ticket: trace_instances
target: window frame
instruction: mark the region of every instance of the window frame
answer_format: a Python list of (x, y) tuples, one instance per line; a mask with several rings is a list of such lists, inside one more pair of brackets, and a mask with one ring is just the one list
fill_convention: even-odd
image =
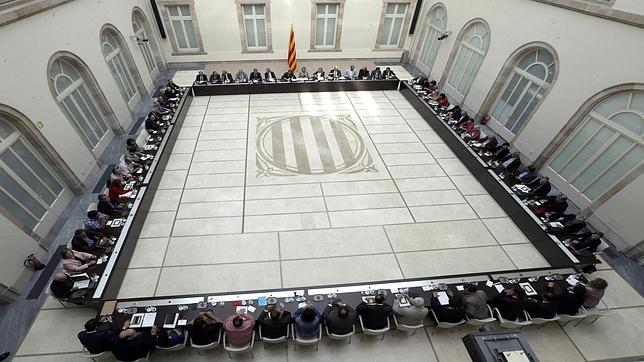
[[(344, 13), (344, 8), (346, 0), (311, 0), (311, 22), (309, 52), (341, 52), (341, 38)], [(334, 44), (331, 46), (321, 46), (316, 44), (317, 24), (317, 5), (328, 5), (334, 3), (337, 7), (335, 16), (336, 22), (334, 40)]]
[[(137, 86), (136, 77), (132, 72), (128, 65), (128, 61), (124, 41), (120, 35), (110, 28), (104, 28), (101, 33), (101, 49), (105, 61), (124, 99), (129, 107), (133, 103), (137, 102), (142, 96)], [(106, 45), (111, 48), (111, 52), (106, 54), (105, 49)], [(110, 42), (110, 38), (114, 43)]]
[[(180, 55), (202, 55), (207, 54), (205, 51), (194, 4), (194, 0), (157, 0), (158, 8), (162, 18), (162, 22), (168, 36), (172, 49), (171, 55), (175, 56)], [(196, 48), (180, 48), (178, 44), (177, 38), (169, 11), (169, 6), (180, 6), (185, 5), (189, 6), (190, 15), (198, 47)], [(181, 20), (184, 27), (185, 27), (183, 20)]]
[[(235, 0), (237, 12), (239, 30), (241, 49), (241, 53), (273, 53), (272, 34), (271, 28), (272, 26), (270, 0)], [(243, 5), (264, 5), (264, 17), (266, 40), (266, 47), (248, 47), (246, 35), (245, 18), (243, 11)]]
[[(131, 19), (134, 34), (138, 37), (139, 35), (144, 37), (149, 41), (141, 43), (137, 42), (138, 45), (152, 79), (156, 77), (165, 66), (164, 64), (156, 34), (150, 26), (150, 24), (146, 15), (142, 9), (138, 7), (133, 7)], [(148, 50), (154, 67), (150, 68), (147, 58), (144, 53), (144, 48)], [(134, 25), (138, 26), (140, 31), (135, 31)]]
[[(446, 31), (449, 19), (446, 7), (441, 2), (431, 7), (426, 14), (427, 21), (424, 25), (422, 36), (416, 50), (416, 59), (415, 63), (421, 65), (426, 68), (428, 76), (433, 71), (435, 62), (439, 51), (441, 42), (434, 40), (436, 44), (435, 51), (432, 57), (431, 65), (428, 65), (423, 61), (425, 50), (427, 46), (427, 40), (430, 36), (433, 38), (438, 38), (438, 33)], [(438, 12), (439, 9), (442, 9), (444, 13), (444, 17), (434, 19), (442, 19), (443, 24), (443, 29), (438, 28), (431, 20), (432, 15), (434, 11)]]
[[(384, 0), (382, 6), (378, 29), (376, 36), (374, 50), (380, 50), (384, 51), (389, 50), (401, 50), (404, 44), (411, 19), (412, 11), (409, 11), (416, 6), (416, 0)], [(397, 4), (395, 6), (406, 5), (405, 13), (402, 16), (402, 23), (397, 44), (379, 44), (385, 29), (384, 28), (385, 19), (387, 16), (386, 11), (389, 4)], [(388, 38), (391, 39), (391, 32)], [(393, 22), (392, 24), (392, 30), (393, 28)]]

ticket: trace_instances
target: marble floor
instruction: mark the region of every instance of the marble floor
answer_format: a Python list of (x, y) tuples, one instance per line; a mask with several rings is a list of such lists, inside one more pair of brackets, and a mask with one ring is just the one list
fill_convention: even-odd
[(125, 298), (317, 285), (394, 279), (549, 266), (546, 261), (409, 103), (396, 91), (299, 93), (195, 97), (190, 107), (144, 225), (118, 297)]

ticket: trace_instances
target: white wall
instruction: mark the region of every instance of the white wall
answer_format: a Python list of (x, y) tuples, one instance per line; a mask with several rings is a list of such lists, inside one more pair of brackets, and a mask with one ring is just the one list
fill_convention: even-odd
[(644, 15), (644, 1), (638, 0), (616, 0), (612, 7), (616, 9), (625, 11), (639, 14)]
[[(45, 126), (39, 131), (82, 183), (97, 165), (95, 157), (82, 141), (55, 101), (48, 85), (47, 70), (48, 62), (53, 54), (60, 51), (67, 51), (75, 54), (85, 62), (93, 74), (111, 107), (120, 126), (126, 129), (132, 121), (130, 113), (103, 58), (100, 46), (99, 35), (102, 26), (108, 22), (119, 29), (128, 44), (146, 89), (150, 88), (153, 83), (137, 45), (128, 36), (133, 34), (131, 23), (132, 8), (136, 5), (145, 10), (148, 21), (153, 21), (147, 0), (136, 0), (117, 6), (111, 2), (92, 0), (78, 0), (0, 27), (0, 103), (11, 107), (22, 113), (33, 123), (42, 122)], [(2, 233), (0, 244), (0, 283), (12, 287), (24, 271), (23, 260), (26, 255), (42, 251), (37, 242), (4, 217), (0, 215), (0, 229)], [(57, 217), (59, 212), (47, 213), (46, 219), (36, 231), (43, 238)], [(66, 190), (60, 199), (68, 203), (72, 191)], [(56, 211), (62, 211), (66, 205), (59, 202), (55, 204)], [(103, 142), (102, 147), (110, 143), (108, 139)], [(151, 28), (156, 29), (153, 22)], [(95, 185), (86, 185), (90, 188)]]
[[(290, 25), (294, 27), (298, 59), (377, 58), (388, 58), (399, 59), (403, 50), (374, 51), (379, 23), (381, 18), (382, 0), (346, 0), (342, 25), (341, 52), (309, 52), (311, 24), (311, 0), (270, 0), (273, 53), (242, 53), (241, 38), (235, 0), (195, 0), (195, 10), (206, 54), (200, 55), (172, 55), (173, 51), (169, 39), (162, 40), (163, 48), (169, 62), (233, 61), (238, 60), (265, 60), (286, 59)], [(172, 30), (168, 31), (166, 23), (166, 32), (169, 37)], [(413, 8), (408, 8), (408, 13), (413, 12)]]
[[(519, 0), (496, 0), (478, 1), (442, 0), (446, 7), (448, 20), (447, 29), (454, 32), (452, 36), (442, 42), (431, 75), (434, 79), (440, 79), (444, 72), (456, 37), (466, 22), (474, 18), (483, 18), (488, 22), (491, 30), (491, 41), (487, 55), (464, 103), (466, 109), (479, 111), (500, 71), (510, 55), (523, 45), (532, 42), (545, 42), (555, 49), (559, 60), (559, 73), (552, 89), (534, 115), (512, 141), (514, 147), (521, 152), (526, 164), (536, 160), (567, 123), (575, 112), (592, 96), (605, 89), (624, 83), (644, 83), (642, 64), (644, 57), (644, 29), (536, 2)], [(644, 204), (644, 193), (631, 190), (634, 185), (626, 188), (613, 197), (598, 210), (595, 217), (604, 221), (604, 230), (613, 235), (616, 242), (624, 245), (639, 242), (644, 231), (641, 221), (627, 217), (620, 217), (628, 210), (634, 210), (633, 203)], [(590, 203), (581, 194), (568, 194), (577, 205), (586, 206)], [(642, 7), (643, 1), (618, 0), (615, 5)], [(423, 20), (428, 9), (437, 2), (426, 1), (422, 12)], [(501, 133), (505, 132), (501, 125), (491, 121), (490, 126)], [(415, 42), (419, 40), (426, 22), (421, 21)]]

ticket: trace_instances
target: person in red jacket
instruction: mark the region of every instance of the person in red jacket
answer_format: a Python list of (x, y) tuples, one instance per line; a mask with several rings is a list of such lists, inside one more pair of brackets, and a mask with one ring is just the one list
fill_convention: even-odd
[(128, 192), (128, 191), (124, 189), (121, 181), (117, 180), (113, 180), (110, 185), (109, 190), (109, 195), (108, 195), (110, 199), (113, 203), (121, 203), (124, 201), (119, 197), (122, 195)]
[(446, 108), (449, 107), (450, 104), (445, 94), (441, 92), (437, 100), (437, 101), (440, 107)]

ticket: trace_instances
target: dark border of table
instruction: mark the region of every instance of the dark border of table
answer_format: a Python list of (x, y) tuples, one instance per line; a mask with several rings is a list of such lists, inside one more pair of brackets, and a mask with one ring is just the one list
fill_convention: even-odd
[(245, 83), (241, 84), (237, 83), (221, 85), (196, 85), (192, 87), (193, 96), (237, 95), (242, 94), (288, 93), (311, 92), (326, 92), (349, 91), (370, 91), (397, 90), (401, 81), (397, 80), (350, 80), (328, 81), (287, 82), (269, 83)]

